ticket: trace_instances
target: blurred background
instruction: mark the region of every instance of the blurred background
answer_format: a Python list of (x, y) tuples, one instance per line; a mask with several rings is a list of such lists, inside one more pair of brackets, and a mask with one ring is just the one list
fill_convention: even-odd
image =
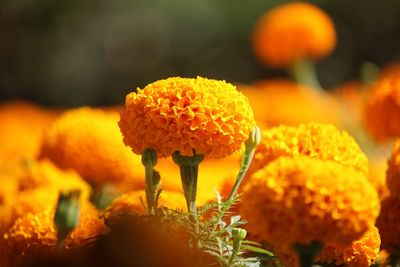
[[(82, 105), (106, 105), (122, 103), (127, 92), (159, 79), (171, 76), (181, 76), (192, 77), (197, 75), (240, 83), (248, 83), (271, 77), (283, 77), (286, 73), (263, 66), (255, 59), (251, 47), (251, 37), (254, 26), (261, 15), (270, 8), (287, 1), (261, 0), (167, 0), (71, 0), (65, 1), (43, 0), (1, 0), (0, 5), (0, 102), (17, 98), (27, 99), (48, 106), (70, 107)], [(338, 44), (333, 54), (316, 65), (321, 84), (326, 88), (332, 88), (359, 76), (359, 69), (363, 62), (369, 61), (381, 66), (400, 59), (400, 0), (375, 1), (371, 0), (310, 1), (325, 10), (334, 20), (338, 36)]]

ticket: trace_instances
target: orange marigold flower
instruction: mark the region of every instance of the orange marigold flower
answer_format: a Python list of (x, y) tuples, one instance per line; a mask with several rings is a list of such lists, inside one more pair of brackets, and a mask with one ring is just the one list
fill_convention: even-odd
[(219, 158), (227, 156), (240, 149), (242, 145), (255, 125), (253, 113), (246, 97), (236, 90), (234, 86), (223, 81), (201, 78), (185, 78), (175, 77), (157, 81), (127, 95), (126, 100), (126, 109), (121, 114), (120, 127), (123, 134), (125, 144), (131, 147), (134, 153), (140, 154), (147, 148), (153, 148), (157, 153), (159, 157), (167, 157), (177, 150), (183, 155), (193, 156), (193, 149), (198, 154), (202, 154), (212, 158)]
[[(17, 219), (14, 224), (4, 235), (0, 241), (0, 245), (2, 249), (0, 253), (0, 260), (1, 266), (12, 267), (23, 266), (35, 259), (49, 256), (55, 252), (57, 243), (57, 231), (53, 219), (54, 211), (47, 210), (39, 213), (29, 213)], [(65, 242), (65, 248), (69, 249), (79, 247), (84, 245), (91, 241), (91, 238), (94, 238), (106, 232), (106, 228), (102, 220), (98, 218), (97, 210), (87, 202), (82, 206), (81, 217), (78, 226), (70, 233)]]
[(67, 111), (62, 115), (47, 129), (45, 133), (41, 150), (41, 158), (49, 158), (60, 167), (64, 169), (74, 169), (85, 179), (93, 183), (116, 182), (125, 180), (134, 181), (138, 188), (144, 188), (143, 167), (141, 164), (140, 158), (132, 154), (128, 148), (123, 145), (122, 136), (117, 125), (119, 117), (118, 112), (106, 111), (85, 107)]
[[(125, 215), (130, 214), (142, 214), (146, 213), (146, 209), (144, 205), (146, 197), (145, 191), (133, 191), (124, 194), (114, 200), (109, 207), (107, 207), (103, 214), (103, 216), (108, 224), (113, 224), (119, 221), (119, 219)], [(182, 193), (175, 192), (163, 191), (160, 196), (159, 201), (159, 206), (164, 206), (170, 209), (178, 209), (182, 210), (186, 208), (186, 201)]]
[(359, 240), (353, 241), (351, 245), (347, 246), (333, 245), (326, 245), (323, 250), (321, 254), (317, 257), (317, 261), (323, 263), (333, 263), (337, 265), (343, 265), (351, 267), (363, 267), (372, 265), (377, 259), (379, 255), (379, 250), (381, 242), (379, 233), (378, 229), (373, 225)]
[(247, 97), (253, 110), (256, 121), (259, 125), (268, 127), (283, 124), (296, 125), (313, 121), (315, 122), (338, 123), (339, 119), (337, 113), (338, 107), (331, 97), (327, 94), (317, 93), (314, 89), (307, 86), (296, 83), (292, 81), (281, 79), (272, 79), (256, 83), (249, 86), (239, 86), (240, 91)]
[(58, 112), (52, 110), (48, 110), (28, 102), (22, 101), (12, 101), (0, 105), (0, 171), (8, 171), (24, 160), (32, 159), (36, 157), (39, 151), (43, 131), (55, 118)]
[(381, 210), (376, 224), (379, 230), (381, 237), (382, 243), (380, 248), (386, 250), (390, 253), (398, 253), (400, 245), (400, 199), (396, 196), (392, 195), (382, 201), (381, 206)]
[(253, 38), (253, 45), (255, 53), (262, 62), (278, 67), (285, 67), (289, 66), (299, 59), (307, 58), (314, 59), (318, 59), (327, 55), (333, 50), (336, 44), (336, 34), (334, 24), (326, 13), (317, 7), (307, 3), (295, 2), (282, 5), (268, 11), (259, 21), (256, 27)]
[(377, 81), (374, 85), (367, 99), (367, 102), (365, 110), (365, 122), (366, 128), (371, 135), (378, 141), (384, 141), (390, 138), (400, 137), (400, 74), (395, 75), (390, 75), (390, 77), (386, 77)]
[(339, 163), (343, 165), (352, 167), (366, 175), (368, 174), (368, 160), (366, 156), (362, 151), (354, 139), (347, 132), (338, 130), (335, 126), (329, 124), (309, 123), (307, 124), (302, 124), (296, 127), (284, 125), (268, 129), (263, 131), (261, 144), (257, 147), (254, 158), (249, 171), (249, 174), (253, 173), (278, 157), (283, 156), (296, 157), (301, 155), (324, 160), (331, 160)]
[(393, 148), (391, 157), (388, 161), (388, 167), (386, 175), (386, 182), (389, 190), (393, 196), (399, 196), (400, 192), (400, 139), (398, 140), (397, 140)]
[(336, 162), (317, 159), (303, 156), (295, 158), (281, 157), (271, 163), (264, 168), (253, 174), (243, 190), (241, 213), (249, 222), (248, 226), (251, 232), (259, 236), (262, 241), (267, 241), (279, 240), (284, 243), (289, 244), (297, 243), (306, 244), (316, 240), (325, 244), (336, 244), (347, 245), (359, 238), (373, 225), (379, 212), (379, 199), (376, 191), (370, 183), (366, 180), (365, 175), (351, 167), (347, 167)]

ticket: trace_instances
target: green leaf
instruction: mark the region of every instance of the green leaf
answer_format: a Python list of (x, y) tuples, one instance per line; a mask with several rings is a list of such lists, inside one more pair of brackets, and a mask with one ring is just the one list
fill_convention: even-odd
[(261, 254), (267, 255), (273, 257), (274, 255), (273, 253), (267, 250), (261, 248), (248, 245), (242, 245), (241, 248), (249, 251)]

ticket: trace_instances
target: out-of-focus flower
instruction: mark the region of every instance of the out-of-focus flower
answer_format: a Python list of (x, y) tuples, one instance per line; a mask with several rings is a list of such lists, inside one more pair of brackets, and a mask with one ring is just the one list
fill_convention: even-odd
[(376, 224), (379, 230), (381, 237), (382, 243), (380, 248), (386, 250), (390, 253), (399, 253), (400, 241), (400, 199), (396, 196), (392, 195), (382, 201), (381, 206), (381, 210), (378, 218)]
[[(16, 220), (14, 224), (4, 235), (0, 241), (0, 245), (2, 249), (0, 260), (1, 266), (10, 267), (24, 266), (37, 258), (44, 258), (49, 256), (55, 252), (57, 244), (57, 231), (53, 220), (54, 210), (49, 210), (36, 213), (28, 213)], [(65, 248), (76, 248), (84, 245), (92, 241), (91, 239), (105, 233), (107, 230), (102, 220), (98, 218), (97, 210), (87, 202), (82, 208), (82, 217), (77, 227), (69, 235), (64, 244)]]
[(326, 245), (323, 250), (321, 254), (317, 257), (317, 261), (323, 263), (332, 263), (336, 265), (342, 265), (354, 267), (362, 267), (369, 266), (375, 262), (379, 255), (379, 250), (381, 242), (379, 233), (378, 229), (373, 225), (361, 238), (357, 240), (352, 242), (350, 246), (330, 245)]
[(390, 192), (387, 185), (386, 178), (387, 164), (387, 160), (383, 158), (378, 157), (376, 158), (370, 158), (368, 179), (371, 183), (376, 189), (378, 193), (380, 199), (382, 200), (389, 196)]
[(379, 77), (380, 79), (394, 77), (400, 75), (400, 64), (396, 63), (392, 63), (383, 67), (379, 75)]
[(393, 148), (391, 157), (388, 161), (387, 177), (386, 180), (387, 186), (393, 197), (398, 196), (400, 197), (400, 144), (400, 139), (398, 140), (397, 140)]
[(89, 198), (91, 194), (91, 188), (78, 174), (71, 170), (62, 170), (58, 168), (49, 160), (46, 159), (41, 161), (33, 162), (25, 168), (18, 177), (18, 181), (19, 185), (18, 187), (19, 191), (23, 191), (30, 190), (38, 188), (53, 188), (58, 191), (65, 190), (78, 190), (81, 192), (81, 196), (85, 199)]
[[(359, 267), (364, 267), (369, 266), (376, 261), (379, 255), (380, 238), (378, 230), (374, 225), (359, 239), (354, 241), (350, 245), (344, 246), (326, 244), (322, 251), (317, 257), (315, 261), (324, 264), (332, 264), (340, 266)], [(278, 241), (273, 244), (273, 249), (280, 262), (284, 264), (287, 267), (296, 267), (300, 266), (297, 253), (287, 244), (283, 244)]]
[(46, 130), (40, 155), (41, 158), (49, 158), (57, 165), (63, 169), (74, 169), (86, 180), (94, 183), (98, 183), (126, 181), (133, 181), (137, 188), (144, 188), (143, 167), (139, 158), (131, 153), (129, 148), (125, 147), (122, 141), (122, 136), (117, 125), (119, 117), (116, 112), (84, 107), (68, 111), (62, 115)]
[(376, 191), (362, 173), (350, 167), (332, 161), (300, 156), (295, 158), (281, 157), (255, 173), (244, 187), (241, 208), (241, 213), (245, 219), (249, 221), (249, 230), (260, 237), (261, 241), (273, 242), (275, 240), (288, 244), (298, 243), (307, 244), (313, 241), (318, 241), (324, 244), (335, 244), (348, 245), (353, 241), (361, 237), (374, 223), (379, 211), (379, 199)]
[[(133, 192), (126, 193), (119, 197), (114, 200), (108, 208), (104, 211), (103, 216), (107, 224), (114, 224), (118, 222), (122, 218), (127, 215), (140, 215), (146, 213), (146, 209), (145, 204), (146, 196), (145, 191), (131, 191)], [(186, 201), (183, 194), (177, 192), (163, 191), (160, 195), (159, 202), (159, 206), (164, 206), (170, 209), (178, 209), (183, 210), (186, 206)]]
[(39, 151), (42, 134), (46, 126), (54, 120), (58, 113), (57, 111), (46, 110), (29, 102), (19, 101), (13, 101), (0, 105), (0, 171), (9, 171), (24, 160), (32, 159), (36, 157)]
[(254, 50), (258, 58), (265, 63), (277, 67), (285, 67), (289, 66), (299, 59), (318, 59), (328, 55), (334, 48), (336, 44), (336, 34), (334, 24), (326, 13), (317, 7), (307, 3), (295, 2), (282, 5), (268, 11), (259, 21), (256, 27), (253, 38), (253, 44)]
[(120, 127), (123, 134), (125, 144), (130, 146), (135, 154), (141, 154), (147, 147), (155, 150), (159, 157), (167, 157), (177, 150), (184, 156), (193, 156), (193, 149), (197, 154), (201, 154), (211, 158), (219, 158), (227, 156), (240, 149), (242, 145), (255, 125), (253, 113), (246, 97), (236, 90), (234, 86), (223, 81), (201, 78), (185, 78), (175, 77), (157, 81), (127, 95), (125, 111), (121, 113)]
[(378, 141), (385, 141), (391, 138), (400, 137), (400, 74), (395, 75), (390, 75), (390, 77), (385, 77), (379, 80), (374, 84), (370, 93), (367, 98), (367, 103), (365, 109), (365, 126), (369, 133)]
[(248, 98), (254, 113), (255, 118), (258, 124), (265, 127), (276, 126), (280, 124), (296, 125), (313, 121), (315, 122), (338, 123), (339, 119), (337, 110), (339, 108), (328, 94), (317, 93), (314, 89), (288, 80), (280, 79), (272, 79), (259, 82), (249, 86), (239, 86), (240, 91)]
[(275, 159), (282, 156), (297, 157), (301, 155), (324, 160), (329, 160), (337, 162), (342, 165), (352, 167), (357, 170), (366, 175), (368, 174), (368, 160), (366, 156), (362, 151), (354, 139), (347, 132), (338, 130), (335, 126), (328, 124), (309, 123), (307, 124), (302, 124), (296, 127), (284, 125), (268, 129), (263, 131), (261, 144), (257, 147), (253, 162), (249, 170), (249, 174), (253, 173)]

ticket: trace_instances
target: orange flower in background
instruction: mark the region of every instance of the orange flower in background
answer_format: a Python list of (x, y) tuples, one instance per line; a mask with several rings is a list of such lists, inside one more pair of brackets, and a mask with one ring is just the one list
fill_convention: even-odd
[(362, 236), (374, 223), (380, 208), (377, 192), (366, 179), (364, 174), (351, 167), (330, 161), (300, 156), (296, 158), (281, 157), (252, 175), (243, 190), (242, 203), (240, 212), (249, 223), (248, 227), (251, 232), (259, 237), (260, 241), (273, 243), (278, 240), (286, 245), (296, 243), (307, 244), (313, 241), (318, 241), (324, 244), (333, 244), (348, 245)]
[[(345, 246), (335, 245), (325, 245), (321, 253), (317, 257), (315, 261), (324, 264), (331, 264), (335, 266), (362, 267), (370, 266), (372, 264), (376, 261), (379, 255), (380, 238), (378, 230), (374, 225), (359, 239), (354, 241), (349, 245)], [(273, 246), (274, 251), (280, 262), (284, 264), (287, 267), (295, 267), (300, 266), (297, 253), (292, 250), (291, 246), (281, 244), (277, 241)]]
[(0, 105), (0, 171), (11, 171), (24, 160), (29, 160), (35, 158), (39, 152), (41, 139), (43, 131), (55, 118), (58, 114), (58, 112), (53, 110), (47, 110), (32, 103), (21, 101), (13, 101)]
[[(137, 215), (141, 215), (146, 213), (146, 209), (145, 205), (146, 195), (144, 191), (132, 191), (124, 194), (114, 200), (109, 207), (107, 207), (103, 214), (103, 216), (108, 225), (113, 224), (124, 218), (124, 216), (131, 214)], [(183, 194), (177, 192), (163, 191), (160, 196), (159, 201), (159, 206), (163, 206), (172, 209), (176, 209), (183, 210), (186, 206), (186, 201)]]
[[(45, 211), (37, 213), (28, 213), (18, 219), (14, 224), (4, 235), (0, 242), (2, 249), (0, 253), (0, 260), (1, 266), (8, 267), (26, 266), (26, 264), (38, 258), (44, 258), (50, 256), (56, 251), (57, 239), (57, 231), (53, 220), (54, 210), (52, 211)], [(82, 208), (81, 215), (78, 226), (70, 233), (65, 242), (64, 247), (68, 249), (81, 247), (91, 241), (91, 239), (104, 234), (107, 230), (102, 220), (98, 218), (98, 211), (87, 202)]]
[(140, 158), (132, 154), (128, 148), (124, 146), (121, 134), (118, 127), (118, 113), (110, 111), (105, 111), (98, 109), (84, 107), (67, 111), (56, 120), (46, 131), (43, 140), (40, 156), (42, 158), (48, 158), (53, 161), (56, 165), (63, 169), (72, 169), (76, 171), (86, 180), (93, 183), (99, 183), (129, 181), (134, 184), (136, 189), (144, 188), (143, 167), (141, 163)]
[(385, 141), (391, 138), (400, 137), (400, 74), (395, 75), (390, 75), (390, 77), (385, 77), (377, 81), (374, 85), (367, 99), (367, 103), (365, 109), (365, 125), (368, 132), (378, 141)]
[(393, 197), (398, 196), (400, 197), (400, 144), (400, 139), (398, 139), (395, 144), (392, 151), (392, 154), (388, 162), (387, 176), (386, 180), (387, 186)]
[(178, 151), (185, 156), (193, 156), (193, 150), (210, 158), (219, 158), (227, 156), (240, 149), (255, 125), (253, 113), (246, 97), (237, 91), (234, 86), (223, 81), (201, 78), (185, 78), (175, 77), (157, 81), (145, 87), (129, 94), (126, 98), (126, 108), (121, 114), (120, 127), (124, 137), (125, 144), (131, 147), (134, 153), (140, 154), (147, 148), (153, 148), (157, 153), (159, 157), (169, 157), (173, 152)]
[(268, 164), (275, 159), (281, 156), (297, 157), (301, 155), (324, 160), (329, 160), (337, 162), (345, 166), (352, 167), (367, 176), (368, 172), (368, 160), (366, 156), (362, 151), (354, 139), (347, 132), (339, 130), (334, 126), (330, 124), (309, 123), (296, 126), (288, 126), (284, 125), (271, 128), (262, 132), (261, 144), (257, 147), (253, 161), (250, 167), (249, 174), (253, 173)]
[(336, 265), (343, 265), (351, 267), (363, 267), (372, 265), (377, 259), (379, 255), (379, 250), (381, 242), (379, 233), (378, 229), (373, 225), (359, 240), (353, 241), (350, 246), (326, 245), (323, 250), (321, 254), (317, 258), (317, 262), (326, 263), (332, 263)]
[(383, 200), (381, 204), (381, 210), (378, 218), (376, 224), (379, 230), (381, 237), (382, 242), (381, 247), (382, 250), (386, 250), (390, 253), (398, 253), (400, 245), (400, 200), (398, 196), (391, 196)]
[(281, 124), (296, 125), (313, 121), (315, 122), (338, 123), (339, 119), (336, 105), (329, 95), (316, 92), (314, 89), (288, 80), (280, 79), (274, 79), (259, 82), (249, 86), (239, 86), (240, 91), (248, 98), (253, 110), (256, 121), (262, 126), (276, 126)]
[(335, 47), (336, 43), (336, 34), (334, 24), (326, 13), (317, 7), (308, 3), (294, 2), (278, 6), (268, 11), (259, 21), (256, 27), (253, 37), (253, 45), (255, 53), (260, 61), (275, 67), (287, 67), (293, 64), (296, 60), (303, 59), (318, 59), (330, 54)]
[(378, 193), (380, 199), (382, 200), (389, 196), (390, 192), (388, 188), (386, 178), (387, 166), (387, 162), (386, 158), (380, 157), (376, 158), (370, 158), (369, 170), (368, 179), (371, 183), (376, 189)]

